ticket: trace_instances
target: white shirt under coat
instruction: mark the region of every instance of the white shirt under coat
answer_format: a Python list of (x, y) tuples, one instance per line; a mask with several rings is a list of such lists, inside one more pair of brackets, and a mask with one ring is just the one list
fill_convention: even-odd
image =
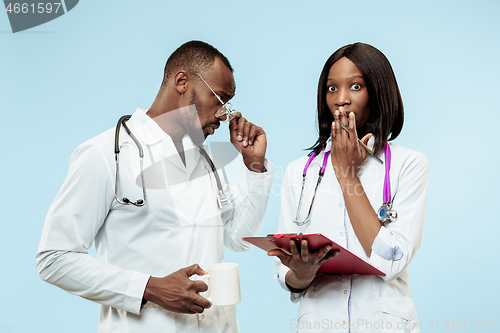
[[(170, 137), (142, 110), (138, 108), (127, 124), (144, 149), (144, 169), (147, 203), (142, 207), (120, 205), (114, 198), (115, 174), (114, 145), (115, 127), (80, 145), (72, 155), (68, 175), (48, 213), (36, 259), (38, 272), (42, 279), (78, 296), (100, 303), (99, 332), (149, 332), (239, 332), (236, 316), (236, 306), (221, 307), (213, 306), (200, 314), (181, 314), (168, 311), (150, 302), (141, 307), (144, 290), (150, 276), (162, 277), (196, 263), (206, 270), (210, 264), (224, 262), (224, 245), (235, 251), (247, 251), (250, 247), (241, 237), (256, 235), (262, 224), (271, 183), (274, 166), (266, 160), (267, 173), (252, 173), (243, 164), (238, 186), (228, 182), (222, 167), (218, 171), (224, 190), (233, 204), (232, 209), (221, 211), (216, 202), (217, 185), (211, 168), (186, 135), (183, 140), (186, 162), (184, 166)], [(138, 149), (122, 127), (120, 138), (120, 154), (118, 195), (134, 201), (142, 198)], [(88, 256), (88, 250), (94, 243), (98, 259)]]
[[(291, 322), (291, 327), (301, 332), (419, 332), (416, 313), (411, 294), (410, 283), (406, 268), (414, 257), (420, 245), (424, 220), (425, 203), (428, 175), (428, 163), (426, 157), (421, 153), (390, 143), (392, 159), (390, 173), (393, 208), (398, 214), (398, 220), (381, 228), (373, 244), (371, 258), (367, 256), (354, 231), (347, 212), (342, 192), (335, 175), (329, 157), (324, 177), (318, 188), (311, 216), (311, 223), (300, 227), (294, 224), (302, 182), (302, 173), (308, 157), (305, 156), (291, 163), (286, 170), (283, 183), (278, 233), (321, 233), (377, 267), (385, 273), (385, 277), (362, 275), (332, 274), (318, 275), (310, 287), (299, 295), (291, 293), (292, 302), (300, 302), (297, 319)], [(358, 174), (364, 190), (375, 212), (383, 204), (383, 191), (385, 167), (373, 157), (368, 156)], [(299, 220), (306, 218), (325, 153), (323, 150), (313, 161), (308, 169)], [(289, 290), (285, 283), (285, 276), (289, 269), (276, 258), (277, 278), (284, 290)], [(372, 149), (374, 137), (367, 144)], [(378, 156), (384, 161), (383, 150)]]

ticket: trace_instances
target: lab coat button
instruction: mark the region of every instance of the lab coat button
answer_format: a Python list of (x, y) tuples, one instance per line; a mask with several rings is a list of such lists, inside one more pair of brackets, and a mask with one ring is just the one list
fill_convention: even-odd
[(342, 207), (342, 203), (339, 203), (339, 207)]
[(344, 290), (344, 294), (347, 294), (347, 290)]
[(204, 313), (203, 315), (202, 313), (200, 316), (200, 319), (204, 319), (205, 317)]
[(340, 235), (343, 236), (343, 232), (340, 232)]

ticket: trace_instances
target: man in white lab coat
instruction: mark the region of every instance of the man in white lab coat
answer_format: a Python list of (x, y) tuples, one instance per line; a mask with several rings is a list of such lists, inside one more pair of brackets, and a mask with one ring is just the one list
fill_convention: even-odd
[[(257, 234), (263, 220), (274, 167), (265, 157), (267, 143), (265, 130), (249, 122), (238, 113), (230, 114), (230, 106), (226, 104), (235, 94), (235, 84), (230, 63), (218, 50), (203, 42), (193, 41), (180, 46), (168, 59), (161, 88), (149, 111), (138, 109), (126, 123), (138, 143), (121, 128), (119, 139), (119, 169), (117, 177), (114, 149), (115, 127), (79, 146), (71, 156), (69, 173), (47, 216), (37, 256), (37, 269), (42, 279), (76, 295), (100, 303), (99, 332), (239, 332), (234, 306), (214, 307), (206, 298), (207, 285), (197, 279), (210, 264), (224, 262), (223, 245), (235, 251), (247, 251), (249, 246), (241, 237)], [(241, 153), (243, 160), (238, 186), (228, 182), (223, 168), (215, 161), (215, 169), (211, 165), (210, 158), (199, 149), (207, 136), (212, 134), (226, 118), (230, 117), (230, 140)], [(118, 200), (132, 202), (146, 199), (143, 206), (119, 204)], [(220, 190), (227, 196), (229, 205), (220, 204)], [(98, 259), (87, 254), (93, 243), (96, 249)], [(143, 167), (139, 162), (139, 146), (144, 152)]]

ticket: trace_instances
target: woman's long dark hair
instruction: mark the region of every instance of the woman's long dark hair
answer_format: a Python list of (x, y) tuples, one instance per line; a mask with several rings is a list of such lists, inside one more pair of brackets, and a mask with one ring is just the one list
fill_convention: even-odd
[(332, 113), (328, 107), (326, 101), (327, 84), (328, 74), (333, 64), (341, 58), (345, 57), (352, 61), (362, 73), (368, 91), (369, 101), (369, 117), (365, 125), (357, 131), (360, 138), (371, 132), (375, 137), (374, 151), (377, 155), (384, 147), (390, 133), (389, 141), (395, 139), (402, 130), (404, 117), (403, 104), (395, 76), (389, 61), (382, 52), (370, 45), (362, 43), (355, 43), (340, 48), (329, 57), (324, 66), (319, 79), (317, 99), (319, 138), (310, 149), (318, 153), (331, 134), (331, 125), (334, 120)]

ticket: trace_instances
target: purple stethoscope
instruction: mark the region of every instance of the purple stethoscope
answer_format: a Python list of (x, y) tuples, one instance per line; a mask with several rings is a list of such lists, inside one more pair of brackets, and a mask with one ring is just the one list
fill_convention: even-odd
[[(377, 216), (382, 225), (397, 221), (397, 212), (392, 209), (390, 182), (391, 151), (388, 142), (384, 149), (385, 157), (385, 174), (383, 192), (383, 203), (377, 212)], [(307, 216), (305, 220), (301, 221), (298, 219), (300, 210), (303, 192), (308, 168), (313, 160), (318, 155), (314, 152), (311, 153), (306, 163), (303, 173), (302, 188), (300, 194), (298, 207), (296, 217), (293, 222), (298, 226), (308, 225), (311, 221), (310, 216), (314, 201), (317, 189), (324, 175), (330, 151), (325, 153), (322, 166), (320, 169), (317, 182)], [(324, 150), (326, 145), (323, 145), (318, 153), (320, 153)]]

